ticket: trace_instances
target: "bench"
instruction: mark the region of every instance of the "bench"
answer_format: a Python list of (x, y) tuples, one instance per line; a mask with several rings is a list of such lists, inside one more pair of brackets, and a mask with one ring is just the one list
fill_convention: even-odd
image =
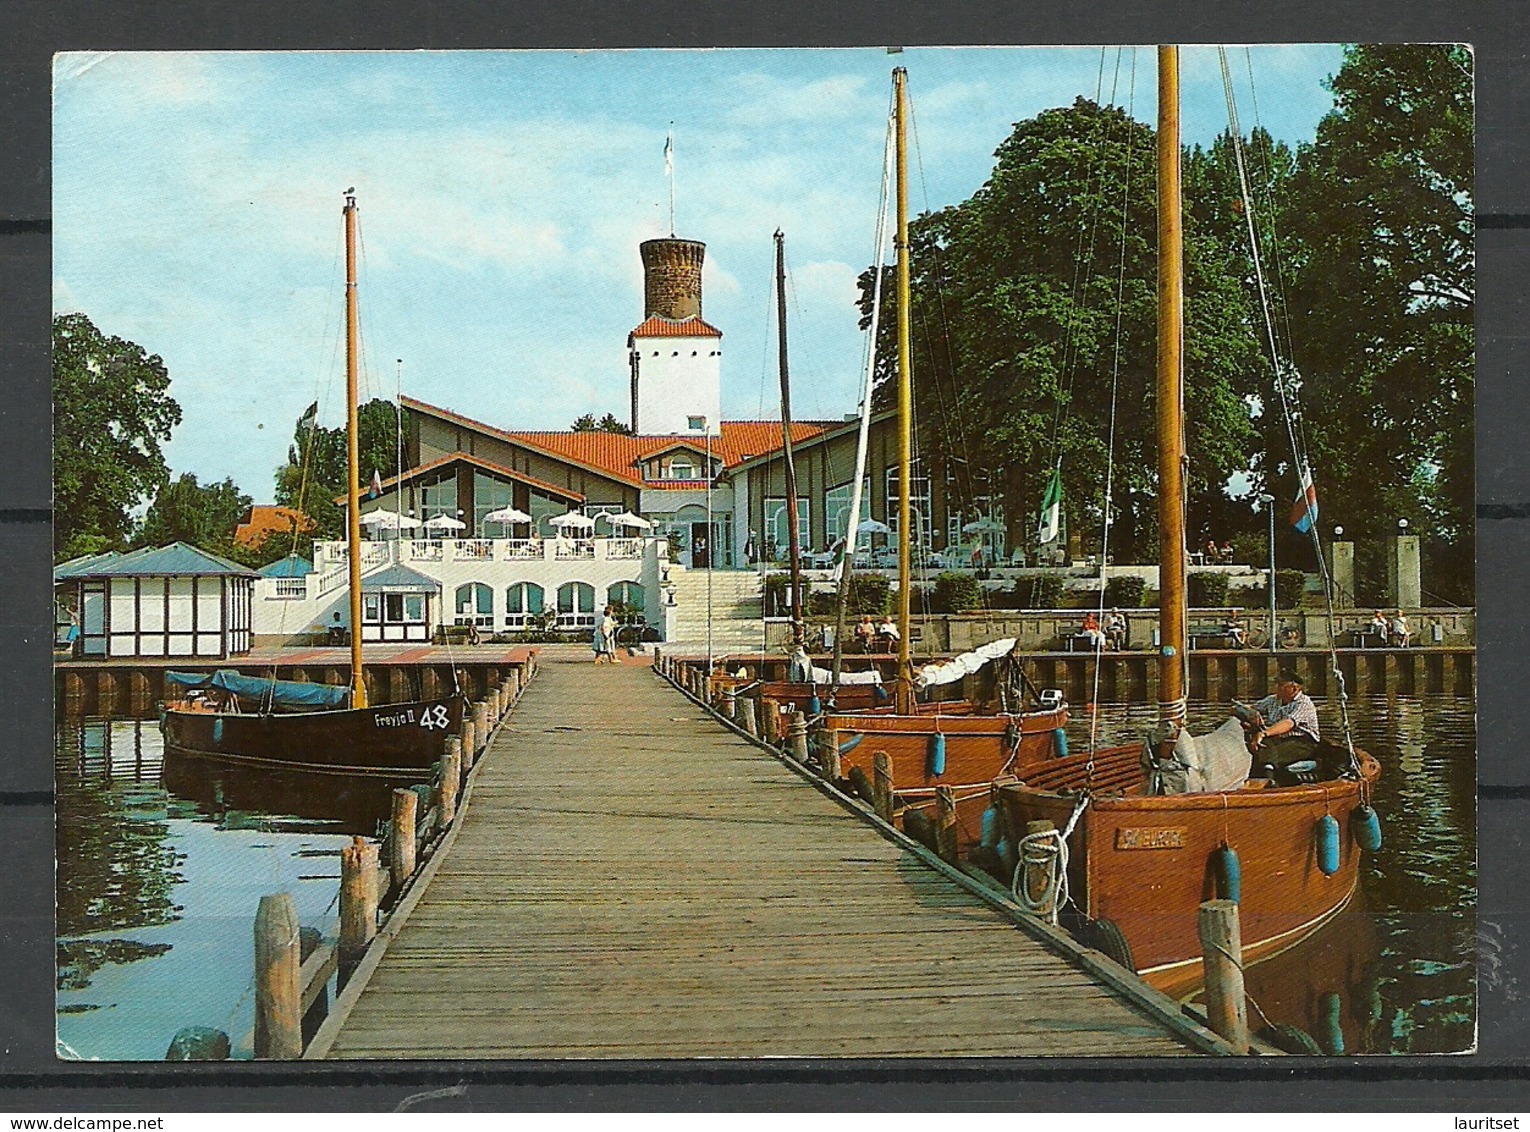
[[(1206, 647), (1237, 648), (1237, 642), (1224, 624), (1193, 626), (1189, 631), (1189, 642), (1191, 650)], [(1209, 646), (1203, 643), (1209, 641), (1217, 641), (1217, 645)]]
[(1092, 652), (1095, 648), (1092, 637), (1088, 634), (1080, 632), (1062, 636), (1063, 652)]

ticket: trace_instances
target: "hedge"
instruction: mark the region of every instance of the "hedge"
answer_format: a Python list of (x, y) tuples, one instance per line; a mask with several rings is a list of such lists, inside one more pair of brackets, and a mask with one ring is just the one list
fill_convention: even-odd
[(1063, 574), (1052, 572), (1035, 575), (1032, 579), (1019, 579), (1016, 584), (1016, 594), (1024, 594), (1028, 589), (1028, 598), (1021, 608), (1044, 609), (1060, 608), (1064, 590), (1064, 579)]
[(1105, 589), (1105, 606), (1113, 608), (1140, 608), (1145, 604), (1146, 580), (1139, 575), (1119, 575), (1108, 580)]
[(935, 580), (932, 602), (932, 611), (940, 613), (961, 613), (979, 609), (982, 603), (982, 589), (978, 580), (971, 573), (948, 571), (938, 575)]
[(1206, 608), (1217, 608), (1227, 606), (1230, 583), (1229, 576), (1225, 573), (1219, 571), (1195, 573), (1189, 577), (1189, 592), (1190, 604), (1195, 607)]

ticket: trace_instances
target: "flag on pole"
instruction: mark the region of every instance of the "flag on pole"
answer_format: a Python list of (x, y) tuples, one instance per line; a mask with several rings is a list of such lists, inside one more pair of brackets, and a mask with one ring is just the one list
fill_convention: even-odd
[(1301, 473), (1301, 486), (1293, 507), (1290, 520), (1297, 531), (1305, 534), (1312, 530), (1318, 518), (1318, 508), (1317, 495), (1310, 468)]
[(1060, 510), (1062, 491), (1060, 469), (1054, 469), (1043, 493), (1038, 531), (1038, 543), (1045, 545), (1056, 541), (1060, 532)]
[(369, 498), (375, 499), (381, 495), (383, 491), (382, 479), (379, 470), (374, 469), (369, 492)]
[(665, 175), (673, 176), (673, 130), (667, 136), (664, 151)]
[(303, 412), (298, 421), (299, 427), (303, 427), (315, 421), (319, 407), (319, 402), (316, 400)]

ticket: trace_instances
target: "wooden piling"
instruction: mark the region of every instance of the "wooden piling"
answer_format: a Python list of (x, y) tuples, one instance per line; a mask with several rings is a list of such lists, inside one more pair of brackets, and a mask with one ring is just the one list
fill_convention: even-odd
[(497, 686), (490, 689), (487, 698), (487, 709), (488, 721), (491, 728), (497, 727), (501, 716), (501, 701), (500, 692)]
[(808, 724), (805, 715), (801, 712), (793, 709), (790, 715), (788, 727), (789, 752), (797, 762), (806, 764), (809, 754)]
[(472, 718), (465, 718), (462, 724), (462, 732), (460, 740), (463, 760), (469, 769), (477, 763), (477, 730)]
[(488, 704), (483, 700), (478, 700), (472, 704), (472, 720), (474, 727), (475, 740), (480, 748), (488, 741), (489, 733)]
[(840, 756), (841, 734), (838, 730), (825, 730), (820, 731), (820, 759), (823, 777), (831, 783), (838, 782), (842, 778)]
[(886, 751), (876, 751), (873, 757), (873, 802), (876, 813), (882, 820), (891, 823), (893, 815), (893, 779), (891, 757)]
[(720, 689), (719, 697), (722, 714), (730, 721), (735, 719), (737, 712), (737, 697), (732, 686), (728, 685)]
[(302, 1055), (300, 974), (301, 964), (299, 924), (292, 895), (285, 893), (262, 896), (258, 907), (254, 928), (255, 970), (255, 1009), (254, 1056), (258, 1059), (297, 1059)]
[(416, 823), (418, 796), (414, 790), (396, 788), (393, 792), (391, 852), (390, 867), (394, 889), (401, 888), (416, 869)]
[(757, 703), (753, 698), (746, 696), (739, 698), (739, 724), (750, 737), (760, 737), (760, 728), (757, 713)]
[(958, 834), (956, 804), (952, 787), (945, 785), (936, 785), (936, 832), (938, 855), (948, 863), (955, 864), (958, 859)]
[(351, 844), (341, 850), (340, 933), (339, 947), (342, 966), (349, 967), (356, 963), (376, 933), (378, 895), (377, 891), (378, 849), (377, 844), (357, 835)]
[(451, 824), (455, 820), (461, 775), (461, 763), (460, 744), (455, 749), (449, 743), (447, 750), (443, 757), (441, 773), (440, 791), (441, 823), (443, 827)]
[[(1050, 919), (1055, 909), (1055, 892), (1051, 887), (1052, 878), (1049, 860), (1026, 861), (1023, 881), (1026, 894), (1033, 900), (1039, 896), (1046, 896), (1037, 909), (1037, 915)], [(1043, 819), (1026, 822), (1025, 836), (1054, 832), (1056, 828), (1053, 821)]]
[(1210, 1028), (1225, 1039), (1240, 1053), (1247, 1054), (1249, 1041), (1241, 950), (1241, 935), (1238, 904), (1230, 900), (1213, 900), (1200, 904), (1198, 916), (1198, 929), (1203, 952), (1203, 974), (1206, 991), (1207, 1017)]

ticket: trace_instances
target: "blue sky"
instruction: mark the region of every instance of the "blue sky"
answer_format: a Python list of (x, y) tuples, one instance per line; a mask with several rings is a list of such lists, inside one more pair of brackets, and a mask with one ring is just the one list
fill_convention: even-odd
[[(1156, 80), (1153, 48), (978, 49), (704, 51), (60, 54), (55, 61), (54, 192), (54, 310), (79, 312), (164, 358), (185, 417), (165, 451), (173, 471), (234, 480), (258, 502), (268, 501), (298, 413), (317, 397), (326, 424), (343, 418), (341, 192), (355, 185), (361, 210), (364, 377), (369, 393), (391, 396), (402, 357), (404, 392), (508, 428), (563, 428), (584, 412), (627, 414), (626, 334), (642, 317), (638, 242), (669, 231), (663, 140), (674, 122), (677, 234), (706, 242), (705, 317), (724, 332), (723, 405), (726, 418), (775, 417), (771, 234), (779, 226), (787, 236), (795, 416), (836, 417), (853, 410), (863, 349), (853, 306), (856, 275), (871, 261), (892, 65), (908, 67), (916, 133), (910, 206), (916, 211), (963, 201), (987, 179), (994, 151), (1016, 121), (1096, 92), (1103, 71), (1104, 94), (1151, 121)], [(1309, 141), (1332, 100), (1322, 85), (1343, 59), (1335, 44), (1230, 51), (1243, 127), (1254, 124), (1250, 69), (1261, 124), (1287, 142)], [(1184, 139), (1205, 144), (1226, 126), (1227, 114), (1215, 48), (1182, 51)]]

